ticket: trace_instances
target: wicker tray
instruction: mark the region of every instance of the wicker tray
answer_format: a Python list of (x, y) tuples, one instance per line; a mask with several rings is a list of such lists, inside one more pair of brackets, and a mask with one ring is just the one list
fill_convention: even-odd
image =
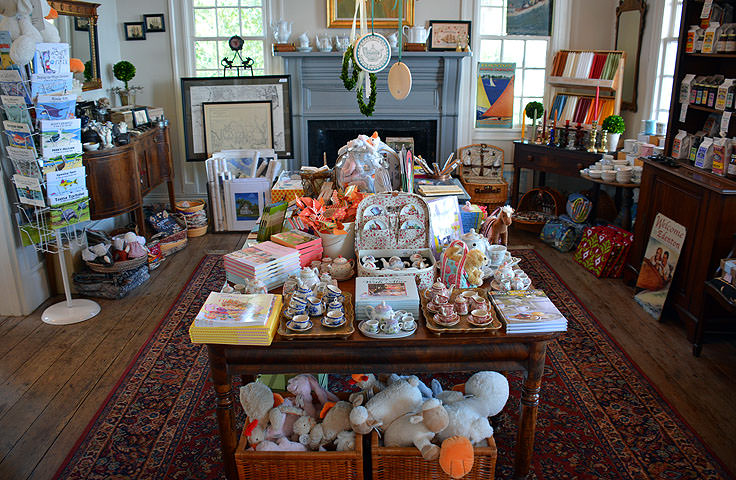
[(99, 273), (118, 273), (138, 268), (146, 263), (147, 259), (147, 255), (130, 260), (119, 261), (109, 266), (91, 262), (85, 262), (88, 267), (93, 271)]
[[(459, 333), (467, 333), (486, 332), (500, 330), (502, 326), (494, 309), (488, 309), (493, 319), (488, 326), (482, 327), (471, 324), (468, 320), (469, 315), (460, 315), (460, 320), (456, 325), (450, 326), (443, 326), (434, 322), (434, 314), (427, 309), (428, 300), (421, 294), (421, 306), (427, 328), (431, 332), (436, 335)], [(461, 293), (465, 291), (474, 291), (482, 298), (490, 303), (487, 290), (480, 288), (468, 288), (464, 289), (454, 288), (450, 298), (450, 303), (454, 302), (455, 298)]]
[[(375, 431), (371, 433), (371, 445), (370, 452), (372, 467), (372, 480), (406, 480), (411, 479), (452, 480), (449, 476), (443, 472), (437, 460), (429, 461), (423, 459), (418, 449), (414, 447), (384, 447), (380, 445), (377, 433)], [(487, 438), (488, 447), (474, 447), (474, 461), (471, 471), (462, 478), (466, 480), (493, 480), (495, 476), (495, 470), (497, 455), (497, 450), (494, 437)]]
[(354, 451), (339, 452), (335, 451), (317, 452), (265, 452), (247, 451), (247, 441), (245, 435), (241, 437), (235, 452), (235, 461), (239, 479), (244, 480), (293, 479), (348, 480), (363, 480), (363, 437), (356, 433)]
[(292, 295), (285, 295), (283, 303), (282, 310), (279, 321), (278, 334), (284, 338), (289, 340), (298, 339), (312, 339), (339, 338), (346, 339), (355, 332), (354, 325), (355, 314), (351, 294), (348, 292), (343, 292), (345, 299), (344, 304), (346, 321), (341, 327), (333, 328), (323, 326), (321, 323), (323, 316), (311, 317), (310, 318), (314, 326), (309, 330), (304, 332), (298, 332), (290, 330), (286, 326), (288, 319), (284, 315), (284, 310), (288, 307)]

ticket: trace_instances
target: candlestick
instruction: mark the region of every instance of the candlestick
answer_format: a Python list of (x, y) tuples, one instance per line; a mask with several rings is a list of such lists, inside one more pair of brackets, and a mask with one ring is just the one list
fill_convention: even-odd
[(525, 115), (526, 114), (522, 113), (522, 117), (521, 134), (521, 141), (524, 142), (525, 140)]
[(590, 153), (597, 153), (596, 145), (597, 129), (597, 121), (593, 119), (590, 137), (590, 141), (589, 146), (587, 150)]

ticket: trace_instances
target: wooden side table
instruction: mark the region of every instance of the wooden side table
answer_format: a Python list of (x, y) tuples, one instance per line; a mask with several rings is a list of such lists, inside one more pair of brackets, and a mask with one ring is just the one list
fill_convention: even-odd
[(608, 182), (585, 175), (581, 174), (580, 177), (594, 183), (593, 192), (593, 207), (591, 213), (591, 217), (594, 221), (597, 217), (599, 194), (601, 185), (606, 185), (615, 187), (615, 203), (617, 208), (622, 216), (622, 228), (631, 232), (631, 219), (632, 221), (631, 211), (633, 204), (633, 188), (640, 188), (640, 184), (632, 183), (628, 183)]

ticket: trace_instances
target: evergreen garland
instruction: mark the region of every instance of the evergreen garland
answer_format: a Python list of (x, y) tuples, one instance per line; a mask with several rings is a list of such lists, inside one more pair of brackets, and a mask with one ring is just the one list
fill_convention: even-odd
[[(342, 69), (340, 77), (345, 88), (350, 91), (355, 87), (358, 82), (359, 75), (362, 70), (352, 59), (353, 57), (354, 46), (350, 45), (343, 56)], [(363, 100), (363, 86), (359, 87), (356, 91), (357, 100), (359, 108), (362, 114), (366, 116), (372, 116), (375, 109), (375, 105), (377, 97), (376, 84), (377, 77), (374, 73), (369, 74), (371, 92), (367, 105)], [(349, 63), (353, 64), (352, 74), (348, 75)]]
[(371, 92), (369, 96), (368, 104), (365, 104), (363, 100), (363, 87), (361, 86), (357, 89), (356, 93), (358, 105), (361, 112), (364, 116), (372, 116), (375, 109), (375, 105), (377, 97), (376, 81), (377, 77), (376, 75), (371, 73), (369, 76), (370, 80), (370, 86)]

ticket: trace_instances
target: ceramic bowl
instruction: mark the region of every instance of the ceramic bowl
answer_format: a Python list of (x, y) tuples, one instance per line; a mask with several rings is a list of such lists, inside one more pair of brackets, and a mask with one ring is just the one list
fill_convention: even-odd
[(91, 151), (98, 150), (101, 144), (92, 142), (88, 142), (83, 144), (83, 147), (85, 151)]
[(616, 172), (611, 170), (605, 170), (601, 172), (601, 179), (604, 181), (608, 182), (612, 182), (616, 180)]
[(610, 164), (605, 164), (602, 166), (602, 170), (605, 171), (610, 171), (614, 170), (614, 166)]
[(618, 171), (616, 174), (616, 181), (619, 183), (631, 183), (632, 177), (632, 173), (629, 171)]
[(589, 175), (591, 178), (595, 178), (597, 179), (601, 178), (602, 171), (600, 170), (596, 170), (593, 169), (589, 170)]
[(629, 164), (628, 160), (624, 160), (626, 159), (622, 160), (615, 160), (614, 159), (613, 164), (615, 167), (626, 166)]

